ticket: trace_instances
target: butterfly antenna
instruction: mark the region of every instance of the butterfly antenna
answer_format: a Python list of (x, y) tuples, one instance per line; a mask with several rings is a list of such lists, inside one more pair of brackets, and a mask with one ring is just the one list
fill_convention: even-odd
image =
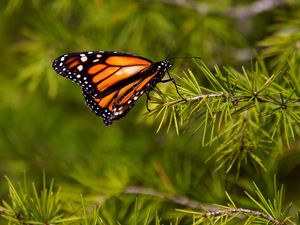
[(202, 58), (199, 56), (177, 56), (173, 57), (167, 58), (168, 61), (175, 59), (197, 59), (201, 60)]

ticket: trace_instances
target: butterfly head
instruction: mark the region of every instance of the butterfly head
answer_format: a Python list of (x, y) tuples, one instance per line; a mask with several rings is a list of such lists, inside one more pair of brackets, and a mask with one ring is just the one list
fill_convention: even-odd
[(160, 73), (164, 75), (173, 65), (172, 63), (171, 65), (171, 62), (167, 60), (162, 60), (164, 61), (160, 61), (156, 63), (153, 64), (156, 65), (157, 70), (161, 72)]
[(173, 65), (169, 60), (163, 60), (162, 62), (162, 66), (163, 64), (167, 70), (171, 68)]

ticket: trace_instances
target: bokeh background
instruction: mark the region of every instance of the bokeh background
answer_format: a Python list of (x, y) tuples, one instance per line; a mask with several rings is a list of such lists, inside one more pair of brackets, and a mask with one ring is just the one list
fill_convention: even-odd
[[(269, 165), (268, 171), (249, 171), (237, 179), (235, 173), (227, 173), (223, 170), (215, 170), (217, 162), (213, 160), (206, 161), (216, 146), (201, 146), (201, 132), (186, 132), (179, 135), (171, 129), (167, 134), (164, 129), (157, 133), (158, 122), (144, 115), (146, 111), (145, 103), (146, 97), (142, 97), (126, 117), (116, 122), (109, 128), (105, 127), (101, 119), (93, 114), (85, 105), (80, 88), (70, 81), (59, 76), (51, 68), (52, 60), (63, 53), (92, 50), (109, 50), (134, 53), (156, 61), (175, 56), (200, 56), (210, 67), (215, 64), (240, 68), (249, 66), (256, 55), (263, 48), (261, 44), (274, 30), (274, 25), (287, 15), (299, 12), (299, 3), (295, 2), (275, 1), (275, 5), (261, 12), (237, 11), (240, 7), (254, 6), (255, 1), (246, 1), (222, 0), (212, 1), (158, 0), (154, 1), (142, 0), (107, 1), (103, 0), (55, 0), (51, 1), (35, 0), (5, 0), (0, 2), (0, 95), (0, 191), (2, 199), (7, 199), (7, 183), (4, 176), (8, 176), (14, 183), (23, 182), (24, 173), (28, 180), (40, 185), (44, 172), (49, 179), (54, 178), (56, 186), (61, 186), (66, 199), (80, 202), (80, 192), (89, 201), (102, 204), (101, 213), (110, 225), (119, 220), (123, 224), (130, 224), (130, 216), (138, 198), (140, 215), (146, 215), (150, 208), (152, 217), (156, 212), (167, 221), (177, 213), (173, 210), (182, 206), (163, 198), (159, 198), (125, 193), (128, 187), (140, 187), (147, 188), (171, 195), (184, 196), (204, 204), (223, 204), (227, 202), (225, 192), (229, 192), (238, 202), (248, 204), (242, 196), (244, 189), (250, 190), (252, 180), (264, 188), (265, 194), (272, 191), (274, 174), (279, 177), (279, 184), (284, 183), (288, 191), (287, 197), (300, 205), (300, 196), (297, 189), (299, 181), (297, 165), (299, 156), (293, 155), (293, 166), (289, 167), (283, 162), (290, 162), (289, 153), (284, 153)], [(191, 59), (179, 59), (172, 69), (178, 73), (195, 66)], [(175, 87), (167, 84), (158, 84), (162, 90)], [(296, 145), (292, 145), (293, 150), (300, 150)]]

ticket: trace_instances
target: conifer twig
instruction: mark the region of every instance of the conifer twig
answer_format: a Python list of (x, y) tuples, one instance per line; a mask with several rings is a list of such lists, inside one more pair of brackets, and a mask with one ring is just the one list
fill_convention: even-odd
[(224, 12), (224, 14), (232, 18), (245, 19), (245, 18), (254, 16), (259, 14), (273, 9), (283, 5), (284, 3), (284, 1), (280, 0), (259, 0), (247, 6), (243, 6), (235, 7), (229, 9)]
[(198, 101), (199, 101), (206, 98), (211, 98), (226, 97), (230, 97), (230, 95), (226, 94), (225, 95), (222, 91), (221, 93), (213, 94), (201, 94), (196, 96), (190, 97), (185, 97), (183, 100), (182, 98), (171, 101), (170, 101), (167, 103), (171, 105), (176, 104), (181, 102)]
[(137, 186), (128, 186), (124, 191), (124, 193), (129, 194), (137, 194), (148, 195), (152, 196), (169, 200), (177, 204), (187, 207), (195, 209), (203, 209), (203, 207), (201, 207), (200, 203), (194, 200), (189, 199), (188, 197), (182, 196), (176, 196), (164, 193), (162, 193), (150, 188), (141, 187)]
[[(199, 101), (206, 98), (232, 98), (232, 103), (233, 101), (234, 105), (238, 104), (240, 100), (251, 98), (252, 97), (238, 96), (234, 96), (227, 93), (219, 92), (221, 93), (211, 94), (213, 93), (207, 94), (202, 94), (191, 97), (186, 97), (183, 99), (181, 98), (170, 101), (167, 102), (168, 105), (179, 104), (177, 103), (186, 102), (195, 101)], [(259, 102), (270, 102), (266, 100), (261, 98), (258, 98)], [(294, 100), (293, 103), (297, 105), (300, 104), (300, 100)], [(282, 101), (279, 99), (275, 99), (279, 102)]]
[[(226, 9), (225, 10), (220, 12), (220, 15), (226, 16), (235, 19), (243, 19), (254, 16), (261, 13), (268, 11), (283, 5), (285, 4), (284, 1), (280, 0), (257, 0), (257, 1), (249, 5), (245, 6), (239, 6)], [(194, 0), (159, 0), (162, 2), (167, 4), (171, 4), (185, 7), (186, 8), (196, 11), (199, 15), (204, 16), (210, 13), (213, 13), (213, 9), (207, 4), (193, 1)]]
[(241, 213), (245, 214), (249, 214), (268, 220), (271, 224), (278, 225), (282, 225), (283, 223), (266, 214), (259, 211), (252, 210), (243, 208), (228, 208), (224, 210), (215, 210), (213, 211), (209, 210), (203, 213), (202, 216), (205, 217), (213, 217), (225, 215), (232, 214)]

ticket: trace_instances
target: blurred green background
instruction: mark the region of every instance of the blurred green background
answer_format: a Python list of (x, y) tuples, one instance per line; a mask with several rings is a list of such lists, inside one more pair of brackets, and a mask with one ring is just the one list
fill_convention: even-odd
[[(6, 175), (15, 182), (21, 182), (25, 173), (29, 180), (40, 183), (43, 172), (50, 178), (54, 178), (57, 186), (62, 186), (63, 193), (69, 198), (74, 199), (79, 198), (79, 192), (89, 200), (104, 203), (102, 208), (103, 218), (113, 218), (126, 224), (126, 216), (136, 199), (136, 195), (118, 195), (131, 186), (141, 186), (180, 196), (185, 196), (205, 204), (226, 202), (225, 190), (241, 203), (248, 204), (241, 196), (244, 189), (250, 189), (252, 180), (263, 186), (265, 193), (271, 193), (273, 177), (280, 168), (282, 158), (271, 161), (268, 172), (257, 170), (242, 171), (240, 178), (236, 180), (236, 174), (227, 174), (222, 170), (214, 171), (218, 164), (214, 160), (206, 161), (216, 146), (201, 147), (201, 131), (194, 134), (187, 132), (178, 136), (174, 131), (156, 133), (157, 125), (154, 119), (143, 116), (146, 111), (145, 104), (146, 96), (142, 97), (126, 117), (116, 122), (108, 128), (103, 125), (102, 119), (96, 116), (85, 106), (80, 87), (56, 74), (51, 68), (52, 60), (63, 53), (92, 50), (108, 50), (133, 53), (156, 61), (175, 56), (199, 56), (209, 65), (225, 65), (239, 68), (243, 65), (247, 67), (255, 56), (258, 42), (266, 38), (277, 18), (299, 8), (285, 6), (264, 13), (242, 18), (233, 18), (224, 12), (229, 8), (242, 5), (250, 5), (253, 1), (218, 0), (214, 1), (194, 1), (208, 7), (207, 12), (200, 12), (184, 4), (175, 4), (171, 1), (126, 0), (122, 1), (88, 0), (67, 0), (39, 1), (9, 0), (0, 2), (0, 63), (1, 67), (0, 74), (0, 192), (3, 199), (7, 198), (7, 184), (3, 176)], [(280, 182), (287, 184), (289, 191), (288, 199), (292, 199), (300, 205), (300, 197), (298, 191), (288, 184), (299, 183), (297, 161), (292, 168), (286, 166), (279, 172)], [(140, 196), (141, 208), (151, 207), (153, 214), (157, 210), (168, 219), (180, 205), (163, 200), (159, 200)], [(192, 60), (182, 59), (171, 69), (178, 73), (195, 65)], [(290, 153), (282, 154), (283, 160), (287, 160)], [(158, 84), (162, 89), (169, 84)]]

